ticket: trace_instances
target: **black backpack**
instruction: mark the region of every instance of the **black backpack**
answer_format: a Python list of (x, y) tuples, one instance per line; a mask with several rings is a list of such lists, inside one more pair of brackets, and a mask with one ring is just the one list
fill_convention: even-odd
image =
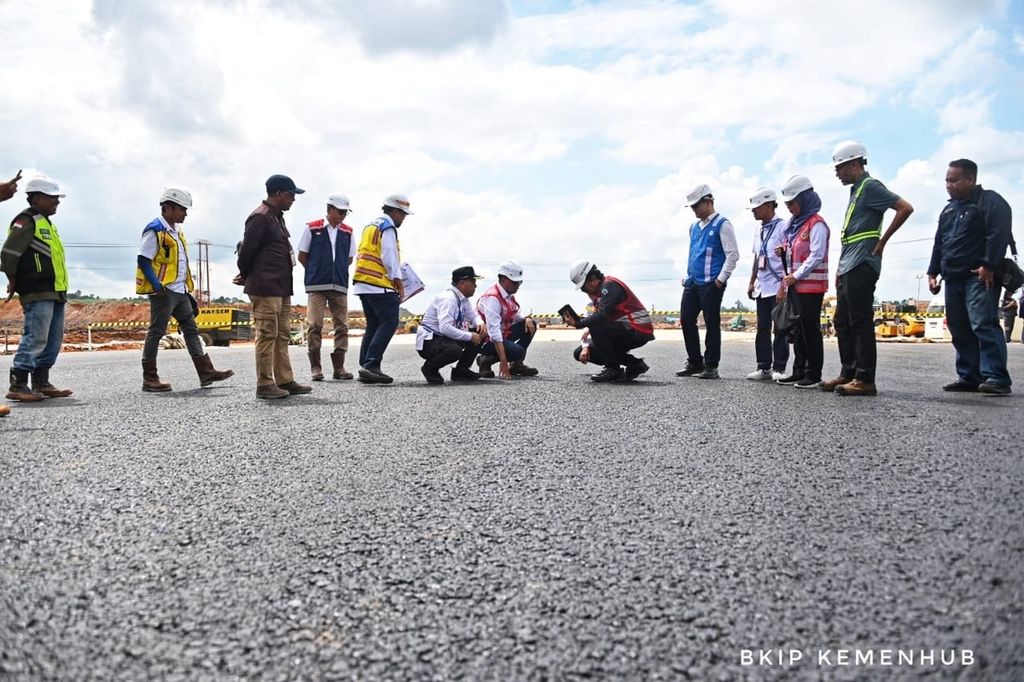
[(996, 272), (996, 281), (1009, 293), (1013, 292), (1021, 288), (1024, 283), (1024, 272), (1018, 264), (1017, 259), (1018, 254), (1015, 242), (1011, 235), (1009, 244), (1012, 256), (1012, 258), (1005, 257)]

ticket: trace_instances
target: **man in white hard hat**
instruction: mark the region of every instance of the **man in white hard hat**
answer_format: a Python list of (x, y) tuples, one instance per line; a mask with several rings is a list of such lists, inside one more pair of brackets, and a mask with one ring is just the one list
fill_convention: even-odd
[[(21, 177), (21, 171), (19, 170), (15, 177), (8, 181), (0, 184), (0, 203), (13, 197), (17, 190), (17, 184)], [(5, 416), (10, 413), (10, 408), (5, 405), (0, 405), (0, 416)]]
[(14, 218), (0, 254), (0, 267), (8, 279), (8, 298), (18, 293), (24, 315), (24, 331), (13, 359), (10, 375), (10, 388), (6, 396), (10, 400), (30, 402), (70, 396), (72, 391), (55, 387), (49, 380), (49, 374), (62, 347), (68, 282), (63, 246), (56, 227), (51, 221), (64, 195), (56, 182), (46, 177), (36, 177), (26, 183), (25, 191), (29, 207)]
[(445, 382), (439, 371), (449, 364), (456, 363), (450, 374), (452, 382), (477, 381), (481, 376), (471, 369), (485, 335), (483, 324), (479, 319), (470, 299), (476, 291), (478, 276), (472, 266), (461, 266), (452, 272), (451, 286), (432, 301), (425, 312), (417, 329), (416, 350), (425, 361), (420, 370), (428, 383), (439, 385)]
[(180, 228), (192, 206), (192, 196), (187, 190), (171, 187), (163, 190), (159, 198), (161, 215), (147, 224), (143, 230), (137, 255), (136, 294), (149, 296), (150, 320), (142, 355), (143, 378), (142, 391), (147, 392), (166, 392), (172, 390), (171, 385), (160, 380), (157, 362), (160, 341), (166, 333), (170, 318), (175, 317), (200, 380), (200, 386), (205, 387), (233, 376), (233, 370), (219, 371), (215, 369), (209, 356), (204, 350), (196, 322), (198, 307), (190, 292), (194, 290), (194, 283), (190, 270), (186, 236)]
[[(841, 363), (840, 376), (822, 383), (822, 390), (844, 395), (877, 395), (875, 378), (877, 361), (874, 320), (874, 291), (881, 270), (883, 250), (887, 242), (913, 212), (911, 204), (886, 188), (883, 183), (870, 176), (866, 170), (867, 152), (863, 145), (853, 140), (838, 144), (833, 153), (835, 172), (842, 184), (850, 186), (850, 197), (840, 236), (842, 247), (836, 275), (836, 310), (834, 320)], [(881, 231), (885, 212), (891, 208), (896, 212), (884, 235)]]
[(348, 347), (348, 292), (349, 280), (348, 268), (357, 253), (352, 228), (343, 222), (350, 210), (349, 199), (343, 194), (334, 194), (327, 199), (326, 217), (308, 223), (298, 242), (298, 259), (305, 269), (304, 284), (308, 295), (307, 318), (307, 342), (312, 380), (323, 381), (321, 361), (322, 334), (326, 308), (330, 308), (333, 330), (334, 350), (330, 355), (334, 380), (350, 380), (354, 376), (344, 368)]
[(631, 381), (650, 369), (643, 359), (632, 356), (630, 351), (644, 345), (654, 339), (653, 325), (649, 312), (627, 285), (617, 278), (604, 275), (593, 262), (585, 260), (574, 263), (570, 269), (570, 279), (577, 289), (587, 294), (594, 307), (593, 315), (574, 321), (567, 312), (563, 314), (563, 321), (568, 325), (587, 329), (582, 345), (574, 351), (575, 360), (585, 364), (591, 362), (602, 365), (605, 369), (590, 378), (597, 383)]
[(294, 255), (283, 213), (291, 208), (297, 194), (304, 193), (289, 176), (274, 174), (265, 183), (267, 197), (246, 219), (244, 236), (237, 257), (239, 275), (235, 281), (243, 285), (252, 302), (256, 339), (257, 399), (280, 399), (312, 392), (312, 387), (295, 382), (288, 351), (291, 335)]
[(524, 317), (515, 296), (524, 280), (522, 267), (511, 261), (506, 261), (499, 266), (497, 282), (483, 293), (477, 302), (477, 311), (486, 324), (488, 339), (481, 349), (478, 361), (482, 378), (491, 378), (495, 376), (492, 366), (496, 360), (499, 364), (498, 377), (506, 379), (516, 376), (537, 376), (538, 369), (525, 365), (524, 360), (537, 328), (536, 323), (531, 317)]
[(747, 291), (748, 297), (756, 301), (757, 327), (755, 346), (757, 369), (746, 377), (751, 380), (767, 381), (785, 378), (785, 370), (789, 357), (789, 346), (786, 334), (773, 329), (772, 313), (784, 274), (782, 260), (776, 249), (785, 242), (785, 232), (786, 222), (776, 214), (777, 198), (773, 190), (763, 187), (757, 190), (748, 202), (753, 216), (760, 224), (759, 229), (755, 234), (753, 246), (754, 262)]
[[(717, 379), (721, 348), (720, 308), (726, 285), (739, 259), (739, 252), (733, 227), (730, 221), (716, 211), (711, 187), (700, 183), (690, 191), (686, 198), (687, 205), (692, 209), (697, 219), (691, 226), (687, 277), (684, 279), (680, 310), (681, 323), (687, 355), (687, 365), (676, 376), (696, 376), (703, 379)], [(704, 352), (702, 355), (697, 319), (702, 312), (706, 327)]]
[(366, 328), (360, 348), (358, 381), (370, 384), (390, 384), (394, 379), (382, 371), (383, 356), (399, 324), (399, 308), (405, 294), (401, 270), (400, 248), (397, 231), (407, 216), (412, 214), (408, 197), (403, 194), (394, 194), (385, 198), (382, 207), (382, 216), (363, 228), (358, 247), (353, 278), (353, 290), (360, 298), (366, 321)]

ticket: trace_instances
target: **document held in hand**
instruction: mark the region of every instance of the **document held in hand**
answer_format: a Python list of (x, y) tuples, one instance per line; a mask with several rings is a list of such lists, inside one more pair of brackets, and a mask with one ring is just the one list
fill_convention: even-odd
[(401, 302), (407, 301), (416, 294), (424, 290), (424, 286), (423, 282), (407, 262), (401, 263), (401, 274), (404, 287), (404, 297)]

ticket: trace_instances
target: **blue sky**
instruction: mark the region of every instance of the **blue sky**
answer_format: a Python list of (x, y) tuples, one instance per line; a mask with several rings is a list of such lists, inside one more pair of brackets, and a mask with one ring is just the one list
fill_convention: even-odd
[[(231, 250), (270, 173), (285, 172), (307, 189), (288, 216), (294, 241), (305, 222), (321, 217), (327, 194), (347, 193), (356, 211), (348, 221), (357, 228), (376, 217), (385, 194), (408, 192), (416, 213), (402, 229), (403, 255), (436, 291), (444, 287), (451, 268), (468, 263), (490, 275), (505, 258), (520, 261), (528, 279), (519, 297), (526, 308), (545, 313), (580, 298), (566, 280), (570, 262), (585, 257), (631, 282), (649, 307), (677, 308), (692, 216), (681, 199), (698, 182), (711, 184), (721, 210), (736, 226), (743, 254), (726, 299), (742, 298), (752, 259), (748, 252), (755, 227), (745, 201), (761, 183), (777, 189), (793, 172), (809, 175), (823, 198), (823, 216), (838, 230), (848, 194), (831, 173), (830, 154), (836, 142), (854, 137), (869, 147), (869, 170), (917, 208), (887, 251), (878, 293), (884, 298), (913, 297), (926, 262), (936, 217), (946, 199), (942, 179), (947, 161), (964, 155), (980, 163), (982, 184), (1001, 192), (1021, 214), (1024, 195), (1024, 10), (1021, 2), (742, 2), (504, 2), (500, 0), (269, 0), (148, 3), (41, 1), (4, 4), (2, 80), (7, 87), (0, 113), (0, 175), (46, 173), (66, 185), (68, 196), (55, 219), (66, 242), (88, 246), (71, 247), (72, 288), (113, 297), (133, 294), (133, 249), (142, 227), (154, 216), (161, 188), (176, 183), (193, 191), (196, 204), (185, 226), (190, 238), (214, 241), (213, 295), (237, 295)], [(0, 218), (9, 219), (18, 209), (19, 198), (0, 207)], [(409, 307), (421, 311), (430, 300), (421, 294)], [(38, 35), (47, 35), (47, 52), (36, 50)]]

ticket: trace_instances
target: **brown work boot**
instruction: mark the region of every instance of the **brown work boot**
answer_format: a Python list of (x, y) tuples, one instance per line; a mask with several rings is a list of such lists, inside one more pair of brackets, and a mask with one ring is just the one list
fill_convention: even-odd
[(820, 389), (826, 392), (831, 392), (835, 391), (837, 387), (850, 383), (855, 380), (851, 377), (851, 379), (841, 375), (840, 376), (830, 380), (821, 382)]
[(324, 377), (322, 369), (320, 349), (308, 351), (308, 355), (310, 364), (312, 381), (323, 381)]
[(143, 384), (142, 388), (143, 392), (163, 392), (172, 391), (171, 384), (161, 382), (158, 374), (156, 360), (148, 360), (142, 359), (143, 375)]
[(294, 381), (276, 385), (279, 389), (287, 391), (289, 394), (296, 395), (307, 394), (312, 392), (312, 386), (304, 385)]
[(857, 379), (836, 387), (835, 391), (838, 395), (851, 396), (877, 396), (877, 389), (874, 383), (865, 382)]
[(59, 398), (71, 396), (73, 392), (68, 389), (60, 389), (53, 385), (49, 381), (49, 368), (38, 368), (32, 374), (32, 386), (33, 390), (49, 398)]
[(480, 355), (477, 360), (477, 364), (479, 369), (479, 374), (481, 378), (494, 378), (495, 374), (491, 366), (496, 362), (498, 358), (494, 356), (490, 356)]
[(43, 400), (45, 396), (32, 390), (29, 386), (28, 382), (29, 372), (26, 370), (20, 370), (13, 368), (10, 371), (10, 385), (9, 390), (6, 395), (6, 399), (24, 402), (35, 402)]
[(535, 368), (525, 365), (523, 361), (516, 361), (509, 364), (509, 373), (514, 376), (535, 376), (539, 374), (539, 371)]
[(214, 382), (222, 381), (234, 375), (233, 370), (229, 369), (221, 371), (215, 369), (208, 354), (202, 356), (194, 357), (192, 359), (199, 377), (201, 387), (206, 387), (210, 385)]
[(290, 395), (289, 391), (281, 388), (274, 384), (268, 384), (266, 385), (258, 386), (256, 392), (257, 398), (264, 399), (279, 399), (288, 397)]
[(330, 354), (333, 367), (333, 379), (338, 380), (353, 380), (353, 374), (347, 371), (344, 366), (346, 351), (342, 350), (336, 350)]

